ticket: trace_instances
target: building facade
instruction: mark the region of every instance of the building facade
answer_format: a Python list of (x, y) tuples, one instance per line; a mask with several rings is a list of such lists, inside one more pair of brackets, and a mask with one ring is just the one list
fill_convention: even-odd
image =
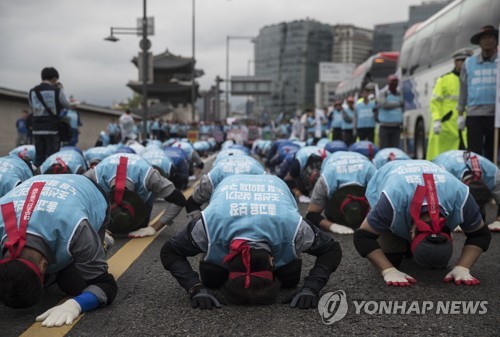
[(270, 96), (256, 96), (256, 109), (269, 114), (272, 118), (282, 112), (293, 113), (303, 110), (308, 107), (314, 107), (315, 95), (314, 88), (319, 76), (319, 63), (332, 61), (332, 45), (333, 41), (332, 26), (312, 20), (302, 20), (262, 27), (255, 41), (255, 75), (269, 77), (272, 81)]
[(351, 25), (335, 25), (333, 28), (333, 62), (342, 63), (346, 64), (351, 63), (358, 65), (367, 59), (367, 57), (371, 55), (373, 42), (373, 30), (362, 28)]

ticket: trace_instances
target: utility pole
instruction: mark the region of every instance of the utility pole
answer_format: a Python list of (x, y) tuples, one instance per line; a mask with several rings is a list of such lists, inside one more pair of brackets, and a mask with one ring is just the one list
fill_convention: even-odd
[(216, 100), (216, 108), (215, 106), (216, 112), (216, 120), (220, 120), (220, 84), (223, 80), (217, 75), (215, 80), (216, 82), (216, 96), (215, 94)]

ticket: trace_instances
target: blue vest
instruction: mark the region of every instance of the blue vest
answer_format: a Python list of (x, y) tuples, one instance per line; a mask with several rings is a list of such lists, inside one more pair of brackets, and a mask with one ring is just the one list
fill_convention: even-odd
[(389, 229), (396, 235), (408, 241), (412, 241), (410, 231), (413, 221), (410, 215), (410, 205), (414, 195), (417, 185), (424, 185), (422, 173), (433, 173), (439, 202), (440, 205), (448, 215), (446, 219), (446, 226), (452, 231), (463, 222), (462, 211), (463, 206), (469, 193), (468, 187), (457, 179), (442, 167), (425, 160), (413, 160), (409, 161), (392, 161), (386, 164), (376, 172), (368, 184), (366, 195), (372, 209), (378, 201), (380, 195), (384, 193), (392, 206), (394, 217)]
[(9, 152), (9, 155), (17, 155), (20, 153), (25, 155), (31, 159), (31, 160), (35, 160), (36, 156), (36, 150), (34, 145), (22, 145), (20, 146), (19, 146)]
[(341, 128), (342, 126), (343, 120), (342, 113), (343, 112), (336, 109), (334, 109), (332, 114), (331, 121), (331, 125), (330, 123), (331, 128)]
[(185, 151), (188, 161), (191, 161), (192, 155), (194, 150), (193, 146), (189, 143), (181, 141), (175, 143), (171, 146), (174, 147), (179, 148)]
[(356, 104), (357, 118), (357, 127), (360, 128), (373, 128), (375, 125), (373, 110), (375, 106), (375, 102), (371, 100), (366, 104), (362, 101)]
[(114, 154), (114, 149), (107, 147), (93, 147), (84, 151), (84, 159), (89, 163), (92, 161), (96, 160), (100, 160), (100, 161), (109, 156), (113, 154)]
[(341, 126), (342, 130), (352, 130), (354, 125), (353, 123), (354, 123), (355, 112), (348, 107), (347, 106), (344, 110), (345, 114), (351, 118), (351, 122), (346, 122), (342, 117), (342, 122)]
[[(303, 148), (302, 148), (296, 152), (295, 157), (298, 161), (300, 165), (300, 172), (302, 172), (306, 165), (308, 160), (311, 155), (316, 155), (320, 157), (320, 158), (326, 159), (330, 154), (329, 152), (322, 148), (317, 146), (307, 146)], [(324, 158), (322, 157), (326, 155), (326, 157)]]
[(125, 153), (118, 153), (106, 158), (95, 167), (95, 171), (97, 182), (104, 190), (108, 195), (111, 190), (111, 181), (115, 179), (118, 165), (121, 157), (128, 157), (126, 180), (133, 183), (134, 188), (133, 192), (139, 196), (143, 202), (147, 202), (151, 195), (151, 193), (146, 187), (146, 178), (152, 167), (147, 161), (138, 155)]
[(368, 183), (376, 171), (374, 165), (365, 157), (357, 153), (347, 152), (334, 152), (321, 168), (321, 174), (327, 186), (327, 193), (329, 200), (336, 190), (346, 185), (358, 185), (366, 187)]
[(207, 173), (211, 183), (214, 190), (222, 180), (229, 176), (237, 174), (258, 175), (265, 174), (265, 170), (259, 162), (253, 158), (249, 156), (239, 156), (235, 157), (230, 157), (227, 159), (220, 162)]
[(179, 148), (169, 147), (168, 147), (163, 150), (166, 155), (171, 159), (173, 164), (177, 169), (177, 174), (180, 176), (184, 177), (188, 177), (189, 175), (189, 165), (185, 151)]
[(235, 156), (245, 156), (247, 155), (243, 150), (239, 149), (227, 149), (220, 151), (217, 155), (213, 163), (213, 165), (217, 165), (219, 161), (220, 161), (228, 157)]
[(78, 124), (79, 118), (78, 113), (74, 110), (70, 109), (66, 109), (65, 116), (68, 117), (70, 124), (72, 129), (76, 129), (78, 128)]
[(269, 245), (275, 262), (275, 268), (279, 268), (297, 258), (294, 245), (295, 236), (302, 221), (296, 202), (287, 185), (280, 179), (274, 176), (266, 175), (234, 175), (226, 178), (218, 185), (207, 208), (202, 212), (203, 222), (207, 233), (209, 246), (205, 260), (220, 265), (223, 259), (229, 252), (229, 245), (233, 239), (244, 239), (255, 242), (264, 242)]
[(496, 79), (497, 69), (496, 62), (484, 62), (481, 64), (478, 63), (478, 55), (466, 58), (465, 64), (467, 75), (467, 106), (490, 105), (494, 105), (496, 96)]
[(20, 158), (16, 155), (10, 155), (8, 156), (0, 157), (0, 198), (19, 184), (33, 176), (32, 172), (26, 163)]
[(378, 151), (372, 161), (377, 169), (379, 169), (388, 162), (389, 162), (389, 158), (391, 154), (391, 152), (394, 156), (394, 160), (409, 160), (411, 159), (405, 152), (398, 148), (385, 148)]
[[(462, 153), (466, 152), (462, 150), (450, 150), (439, 155), (432, 162), (443, 167), (458, 179), (462, 180), (464, 173), (470, 169), (466, 167)], [(477, 156), (478, 158), (482, 173), (482, 178), (484, 182), (490, 190), (494, 189), (496, 182), (496, 176), (498, 169), (493, 163), (484, 157), (472, 152), (471, 151), (471, 156)], [(470, 158), (467, 163), (472, 170)]]
[(45, 174), (46, 171), (54, 164), (58, 164), (57, 158), (60, 158), (67, 166), (71, 173), (76, 174), (80, 169), (87, 170), (87, 165), (82, 155), (76, 151), (72, 150), (67, 150), (61, 151), (55, 153), (51, 155), (44, 161), (40, 167), (41, 174)]
[(171, 159), (167, 156), (163, 150), (159, 149), (150, 149), (152, 150), (147, 150), (142, 156), (147, 162), (153, 166), (160, 168), (165, 174), (168, 178), (170, 175), (171, 168), (173, 163)]
[[(90, 179), (80, 175), (65, 174), (63, 175), (44, 175), (36, 176), (24, 182), (0, 199), (0, 204), (5, 204), (14, 201), (18, 223), (18, 227), (23, 206), (29, 189), (34, 182), (46, 182), (37, 204), (28, 223), (27, 233), (43, 238), (51, 250), (56, 259), (55, 264), (49, 264), (47, 272), (58, 272), (74, 261), (68, 250), (76, 228), (83, 220), (87, 220), (96, 232), (100, 230), (106, 217), (108, 203), (106, 198)], [(6, 237), (4, 220), (0, 212), (0, 236), (3, 243)]]
[[(385, 109), (380, 107), (379, 109), (378, 118), (381, 123), (401, 123), (403, 116), (403, 112), (401, 107), (390, 109)], [(381, 94), (386, 94), (386, 102), (394, 102), (401, 103), (401, 97), (399, 93), (395, 95), (388, 90)]]
[(371, 142), (369, 141), (362, 140), (354, 143), (350, 145), (349, 150), (350, 151), (359, 153), (364, 155), (371, 160), (372, 159), (373, 159), (376, 154), (379, 150), (377, 146)]

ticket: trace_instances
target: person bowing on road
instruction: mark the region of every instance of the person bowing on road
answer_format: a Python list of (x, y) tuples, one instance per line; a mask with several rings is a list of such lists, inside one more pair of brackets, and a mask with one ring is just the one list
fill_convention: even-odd
[(456, 265), (444, 278), (445, 282), (453, 281), (457, 284), (476, 285), (480, 281), (471, 275), (470, 270), (480, 255), (488, 249), (491, 239), (491, 234), (481, 218), (479, 207), (469, 192), (468, 187), (443, 168), (428, 161), (416, 160), (414, 161), (393, 161), (386, 164), (374, 175), (367, 188), (366, 196), (372, 208), (368, 215), (354, 235), (354, 245), (361, 256), (366, 257), (381, 273), (387, 285), (406, 286), (417, 281), (413, 278), (397, 269), (405, 255), (412, 255), (414, 263), (424, 268), (437, 269), (446, 268), (453, 252), (452, 237), (451, 233), (459, 224), (467, 237), (460, 257)]
[[(104, 159), (92, 169), (88, 170), (84, 175), (88, 177), (101, 186), (110, 197), (111, 207), (111, 220), (108, 230), (113, 233), (128, 233), (128, 236), (134, 238), (154, 235), (167, 224), (171, 224), (173, 220), (185, 206), (186, 200), (183, 194), (177, 189), (171, 181), (164, 177), (144, 159), (138, 155), (127, 153), (117, 153)], [(168, 202), (162, 216), (155, 222), (149, 225), (154, 199), (161, 198)]]
[(109, 219), (109, 205), (107, 196), (96, 184), (82, 175), (66, 174), (62, 175), (40, 175), (27, 180), (0, 199), (1, 210), (0, 215), (0, 250), (2, 258), (0, 262), (0, 302), (15, 309), (31, 307), (43, 298), (44, 288), (56, 283), (63, 292), (73, 297), (50, 309), (35, 319), (47, 327), (60, 326), (66, 324), (70, 325), (80, 314), (112, 303), (117, 293), (117, 285), (113, 275), (109, 274), (103, 243), (105, 239), (105, 232)]
[[(269, 175), (250, 175), (243, 174), (230, 176), (221, 181), (215, 190), (207, 208), (202, 211), (202, 216), (193, 220), (176, 236), (167, 241), (161, 250), (161, 260), (165, 269), (169, 271), (190, 296), (192, 308), (209, 309), (221, 306), (221, 301), (206, 288), (220, 288), (225, 297), (230, 303), (256, 305), (274, 303), (279, 293), (279, 288), (293, 288), (300, 282), (301, 270), (300, 252), (305, 252), (317, 257), (314, 265), (301, 288), (290, 297), (290, 306), (305, 309), (317, 307), (318, 295), (340, 263), (342, 255), (340, 245), (320, 230), (303, 219), (299, 213), (295, 199), (284, 182), (280, 178)], [(203, 253), (206, 257), (199, 264), (200, 275), (192, 269), (187, 257)]]

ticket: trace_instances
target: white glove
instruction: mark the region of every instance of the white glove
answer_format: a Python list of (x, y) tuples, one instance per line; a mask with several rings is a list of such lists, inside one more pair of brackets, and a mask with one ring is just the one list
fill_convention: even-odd
[(138, 229), (138, 230), (131, 232), (128, 235), (129, 238), (139, 238), (148, 236), (152, 236), (156, 234), (156, 230), (153, 228), (149, 226), (147, 227)]
[(459, 131), (460, 130), (464, 130), (465, 128), (465, 117), (459, 115), (457, 121)]
[(497, 220), (492, 223), (488, 225), (489, 230), (493, 232), (500, 232), (500, 221), (498, 220)]
[(298, 199), (299, 202), (302, 203), (308, 203), (312, 200), (307, 196), (303, 195), (300, 195)]
[(394, 286), (410, 286), (411, 283), (416, 283), (416, 280), (412, 277), (406, 274), (401, 272), (392, 266), (391, 268), (384, 269), (381, 273), (387, 285), (389, 286), (393, 285)]
[(341, 234), (352, 234), (354, 233), (353, 229), (350, 228), (345, 226), (334, 223), (330, 226), (329, 230), (334, 233)]
[(62, 304), (54, 307), (48, 310), (44, 313), (36, 318), (36, 321), (43, 321), (42, 326), (48, 327), (61, 326), (64, 324), (71, 325), (75, 319), (79, 316), (81, 312), (81, 308), (79, 304), (73, 299), (69, 299)]
[(434, 133), (434, 134), (438, 135), (440, 133), (441, 129), (441, 121), (437, 120), (434, 123), (433, 129)]
[(463, 231), (460, 226), (457, 226), (454, 230), (454, 232), (460, 233), (464, 232)]
[(457, 285), (461, 284), (470, 285), (476, 285), (480, 284), (480, 281), (475, 278), (470, 274), (470, 270), (464, 267), (460, 266), (455, 266), (446, 276), (444, 279), (445, 282), (448, 282), (454, 280)]

